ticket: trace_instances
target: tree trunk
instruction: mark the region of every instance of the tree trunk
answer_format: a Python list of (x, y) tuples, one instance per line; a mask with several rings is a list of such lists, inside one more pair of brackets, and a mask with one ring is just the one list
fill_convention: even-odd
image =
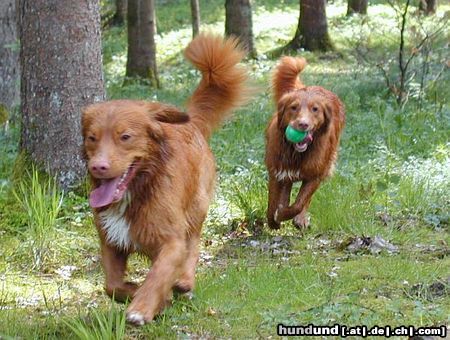
[(256, 51), (254, 45), (254, 41), (252, 27), (252, 9), (250, 0), (226, 0), (225, 3), (226, 14), (225, 25), (225, 34), (228, 36), (232, 35), (237, 36), (251, 57), (256, 57)]
[(128, 53), (126, 71), (126, 76), (132, 78), (140, 78), (148, 80), (153, 87), (159, 87), (159, 83), (157, 74), (156, 55), (156, 45), (155, 41), (156, 27), (155, 4), (155, 0), (128, 0)]
[[(7, 112), (14, 106), (19, 104), (19, 78), (20, 74), (19, 69), (19, 62), (18, 43), (16, 17), (16, 7), (15, 0), (2, 0), (0, 3), (0, 116), (6, 119), (7, 117)], [(3, 120), (4, 119), (0, 118), (0, 126)]]
[(349, 16), (355, 13), (366, 15), (367, 13), (368, 4), (368, 0), (348, 0), (347, 16)]
[(121, 26), (125, 23), (125, 19), (127, 15), (127, 9), (128, 3), (127, 5), (127, 0), (117, 0), (115, 1), (116, 9), (115, 13), (112, 19), (112, 25), (117, 26)]
[(419, 10), (427, 15), (432, 15), (436, 13), (438, 4), (438, 0), (420, 0), (419, 5)]
[(297, 50), (301, 48), (311, 51), (324, 51), (333, 50), (333, 46), (329, 36), (328, 31), (326, 12), (326, 0), (300, 0), (300, 12), (298, 26), (293, 40), (286, 46), (288, 49)]
[(57, 178), (62, 187), (66, 189), (79, 183), (85, 174), (85, 165), (80, 152), (81, 148), (80, 110), (84, 106), (104, 98), (102, 71), (99, 0), (74, 1), (70, 0), (19, 0), (17, 9), (19, 14), (21, 47), (20, 58), (22, 72), (21, 79), (21, 103), (22, 119), (21, 148), (32, 160), (45, 168), (49, 173)]
[(194, 37), (199, 34), (200, 28), (200, 13), (199, 0), (191, 0), (190, 2), (191, 6), (192, 24), (193, 33), (193, 37)]

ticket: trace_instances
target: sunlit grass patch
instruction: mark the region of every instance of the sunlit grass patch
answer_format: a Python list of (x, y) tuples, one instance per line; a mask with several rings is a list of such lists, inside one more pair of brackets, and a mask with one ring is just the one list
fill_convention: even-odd
[(338, 175), (323, 184), (314, 195), (310, 211), (313, 226), (320, 231), (357, 234), (372, 235), (376, 229), (373, 212), (371, 209), (373, 203), (369, 193), (363, 190), (358, 182), (352, 180), (350, 176), (344, 177)]

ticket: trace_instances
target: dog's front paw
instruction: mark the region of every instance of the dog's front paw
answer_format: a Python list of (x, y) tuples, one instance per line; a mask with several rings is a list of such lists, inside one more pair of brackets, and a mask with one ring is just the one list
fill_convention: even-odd
[(278, 229), (280, 228), (280, 224), (277, 220), (278, 213), (278, 209), (277, 209), (273, 217), (272, 216), (268, 216), (267, 220), (269, 228), (272, 229)]
[(279, 211), (280, 208), (276, 209), (276, 210), (274, 214), (274, 221), (279, 224), (280, 223), (278, 219)]
[(301, 213), (295, 216), (293, 220), (293, 223), (296, 228), (303, 230), (308, 228), (310, 224), (310, 219), (309, 215), (305, 212), (306, 213)]
[(128, 322), (137, 326), (141, 326), (152, 321), (154, 317), (161, 313), (163, 309), (171, 304), (172, 292), (170, 292), (170, 296), (166, 296), (166, 298), (161, 300), (156, 300), (153, 298), (156, 294), (143, 294), (142, 291), (138, 291), (134, 298), (128, 307), (126, 313), (126, 318)]
[(270, 229), (276, 229), (274, 230), (280, 229), (280, 223), (275, 222), (273, 219), (272, 220), (268, 220), (268, 225)]
[(132, 312), (127, 312), (126, 315), (126, 321), (137, 326), (142, 326), (146, 323), (147, 323), (152, 320), (145, 320), (145, 319), (144, 315), (138, 312)]
[(128, 322), (137, 326), (141, 326), (147, 323), (151, 322), (157, 313), (157, 310), (155, 310), (155, 306), (150, 303), (151, 301), (148, 296), (136, 296), (130, 304), (127, 309), (126, 314), (126, 318)]

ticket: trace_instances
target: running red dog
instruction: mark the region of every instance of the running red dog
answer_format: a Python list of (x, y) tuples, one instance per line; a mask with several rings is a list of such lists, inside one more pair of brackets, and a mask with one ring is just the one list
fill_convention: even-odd
[[(273, 116), (266, 130), (266, 155), (265, 160), (269, 175), (269, 198), (267, 215), (269, 228), (278, 229), (282, 221), (293, 219), (294, 225), (300, 228), (306, 228), (309, 224), (309, 218), (307, 212), (312, 196), (325, 178), (331, 175), (337, 158), (337, 154), (341, 133), (345, 123), (345, 114), (343, 104), (335, 94), (319, 86), (306, 86), (302, 84), (298, 77), (306, 65), (305, 58), (283, 57), (276, 69), (273, 78), (274, 100), (277, 106), (277, 111)], [(295, 130), (307, 132), (306, 136), (301, 142), (295, 143), (289, 142), (285, 136), (285, 130), (289, 125)], [(290, 206), (290, 196), (293, 183), (302, 180), (301, 188), (294, 203)]]
[[(201, 81), (188, 103), (186, 113), (172, 106), (156, 102), (125, 100), (109, 101), (91, 105), (84, 110), (82, 120), (84, 150), (93, 187), (90, 198), (101, 243), (102, 262), (106, 278), (106, 293), (119, 301), (132, 300), (127, 310), (127, 321), (139, 325), (151, 321), (171, 299), (173, 289), (183, 293), (191, 291), (194, 287), (195, 270), (198, 259), (198, 249), (201, 230), (213, 192), (215, 177), (215, 162), (207, 142), (213, 131), (237, 106), (242, 105), (247, 92), (246, 81), (248, 72), (238, 64), (245, 54), (234, 39), (224, 40), (217, 36), (201, 34), (189, 44), (185, 51), (185, 56), (202, 74)], [(152, 262), (152, 267), (141, 286), (125, 280), (127, 258), (133, 251), (149, 256)]]

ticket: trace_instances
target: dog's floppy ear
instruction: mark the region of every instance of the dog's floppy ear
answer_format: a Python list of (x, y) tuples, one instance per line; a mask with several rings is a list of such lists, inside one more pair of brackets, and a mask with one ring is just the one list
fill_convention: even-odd
[(147, 127), (147, 132), (150, 138), (159, 143), (160, 142), (164, 139), (164, 132), (160, 124), (151, 119), (150, 118), (148, 123), (147, 121), (146, 129)]
[(328, 124), (331, 121), (333, 113), (333, 104), (330, 102), (326, 102), (324, 106), (324, 112), (325, 120)]
[(89, 160), (88, 159), (87, 153), (84, 141), (85, 141), (88, 128), (91, 124), (92, 119), (89, 113), (89, 110), (90, 106), (86, 106), (88, 107), (83, 107), (81, 110), (81, 130), (83, 141), (80, 146), (80, 154), (81, 158), (85, 161)]
[(291, 97), (285, 94), (280, 99), (277, 104), (277, 116), (278, 126), (281, 128), (283, 128), (283, 120), (285, 111)]
[(88, 126), (91, 124), (91, 119), (89, 114), (89, 110), (90, 106), (86, 106), (88, 107), (83, 107), (81, 110), (81, 130), (83, 138), (83, 139), (86, 138), (86, 134)]
[(157, 103), (151, 103), (147, 106), (152, 117), (156, 120), (160, 122), (175, 124), (181, 124), (189, 122), (190, 116), (186, 113), (178, 109), (177, 107), (169, 105)]
[(336, 109), (334, 103), (332, 102), (327, 100), (323, 105), (324, 118), (324, 122), (321, 129), (325, 132), (326, 131), (328, 130), (330, 126), (333, 122), (333, 111)]
[(190, 118), (190, 117), (187, 113), (177, 110), (164, 109), (164, 110), (159, 112), (155, 115), (155, 119), (161, 122), (168, 123), (176, 124), (180, 124), (189, 122)]
[(340, 108), (340, 100), (338, 99), (330, 99), (325, 102), (324, 109), (324, 113), (326, 122), (329, 124), (335, 120), (335, 118), (339, 116)]

